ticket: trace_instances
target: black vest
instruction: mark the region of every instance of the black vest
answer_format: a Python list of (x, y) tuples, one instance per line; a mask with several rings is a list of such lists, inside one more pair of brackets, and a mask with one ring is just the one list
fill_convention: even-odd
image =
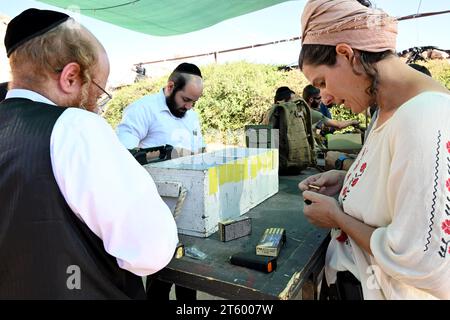
[(55, 122), (66, 109), (24, 99), (6, 99), (0, 105), (0, 299), (113, 299), (146, 298), (141, 278), (119, 268), (116, 259), (105, 251), (102, 241), (82, 222), (73, 213), (60, 192), (52, 170), (50, 155), (50, 138)]

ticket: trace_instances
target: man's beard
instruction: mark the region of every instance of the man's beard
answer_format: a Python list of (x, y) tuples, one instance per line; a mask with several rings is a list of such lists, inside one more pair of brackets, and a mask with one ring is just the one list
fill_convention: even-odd
[(311, 103), (311, 108), (313, 109), (317, 109), (319, 108), (319, 104), (321, 104), (315, 100), (314, 99)]
[(97, 113), (96, 111), (97, 107), (95, 102), (91, 102), (96, 100), (95, 99), (92, 95), (91, 97), (91, 92), (87, 92), (87, 96), (84, 96), (82, 92), (80, 92), (78, 96), (71, 99), (66, 102), (66, 106), (71, 107), (75, 107), (86, 110), (92, 112)]
[(175, 98), (176, 91), (175, 90), (167, 97), (166, 98), (166, 103), (169, 109), (172, 114), (173, 115), (178, 118), (183, 118), (185, 115), (187, 110), (184, 108), (179, 108), (176, 103)]

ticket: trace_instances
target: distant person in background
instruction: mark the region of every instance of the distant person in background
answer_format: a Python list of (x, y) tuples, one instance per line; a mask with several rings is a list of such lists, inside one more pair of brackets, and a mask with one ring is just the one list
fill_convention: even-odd
[(305, 86), (303, 90), (302, 95), (303, 98), (307, 103), (310, 108), (317, 111), (319, 110), (319, 105), (321, 101), (321, 97), (319, 89), (309, 84), (310, 85)]
[(321, 97), (319, 89), (311, 85), (307, 85), (304, 89), (302, 94), (303, 98), (311, 109), (311, 112), (313, 127), (319, 126), (319, 130), (321, 124), (325, 125), (325, 126), (334, 128), (339, 129), (343, 129), (349, 126), (354, 125), (359, 125), (359, 120), (343, 120), (345, 121), (335, 120), (331, 119), (323, 115), (319, 110), (319, 105), (321, 101)]
[(292, 101), (295, 97), (295, 92), (290, 89), (290, 88), (286, 86), (282, 86), (282, 87), (277, 88), (274, 98), (274, 104), (280, 103), (283, 102), (287, 102)]
[(146, 69), (147, 68), (143, 67), (142, 63), (139, 63), (136, 67), (136, 73), (140, 75), (145, 76), (146, 74)]
[(266, 113), (264, 123), (274, 129), (278, 136), (279, 175), (297, 175), (309, 166), (315, 166), (316, 162), (316, 156), (314, 150), (314, 144), (310, 113), (309, 108), (303, 100), (298, 98), (293, 90), (286, 86), (282, 86), (276, 90), (274, 98), (274, 103)]
[(355, 119), (356, 120), (346, 120), (342, 121), (336, 120), (329, 118), (322, 114), (319, 110), (319, 105), (321, 102), (321, 97), (319, 89), (311, 85), (307, 85), (303, 90), (303, 98), (309, 106), (311, 111), (312, 125), (314, 133), (314, 139), (316, 143), (318, 148), (323, 150), (327, 148), (327, 140), (324, 135), (331, 132), (326, 131), (332, 129), (343, 129), (349, 126), (359, 126), (359, 121)]
[(143, 67), (142, 63), (139, 63), (139, 64), (135, 66), (134, 70), (136, 73), (135, 82), (137, 82), (141, 81), (145, 79), (147, 79), (146, 73), (146, 69), (147, 68)]
[(8, 82), (2, 82), (4, 83), (0, 83), (0, 102), (4, 100), (6, 96), (8, 89)]
[(320, 102), (319, 109), (320, 112), (326, 117), (330, 119), (332, 119), (332, 115), (329, 109), (333, 107), (335, 105), (333, 104), (326, 105), (322, 102)]
[[(322, 102), (320, 102), (319, 109), (320, 112), (326, 117), (330, 119), (332, 119), (332, 115), (330, 109), (335, 106), (332, 103), (327, 105), (326, 105)], [(336, 130), (335, 128), (322, 125), (320, 128), (320, 132), (321, 136), (326, 137), (327, 134), (333, 134)]]

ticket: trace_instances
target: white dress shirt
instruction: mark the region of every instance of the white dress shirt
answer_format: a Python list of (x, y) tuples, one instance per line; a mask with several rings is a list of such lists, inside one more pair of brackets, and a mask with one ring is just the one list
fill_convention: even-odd
[[(81, 220), (103, 241), (105, 250), (116, 258), (119, 266), (137, 275), (142, 276), (154, 273), (165, 267), (172, 258), (178, 241), (177, 228), (171, 212), (159, 195), (153, 180), (147, 172), (122, 145), (107, 122), (96, 114), (77, 108), (69, 108), (56, 120), (49, 143), (52, 169), (60, 191), (73, 212)], [(18, 89), (11, 89), (5, 98), (23, 98), (54, 105), (50, 100), (33, 91)]]
[(159, 93), (145, 96), (128, 106), (124, 111), (121, 123), (117, 126), (116, 131), (120, 141), (128, 149), (132, 149), (137, 147), (144, 148), (152, 147), (169, 144), (176, 148), (183, 148), (195, 152), (204, 147), (199, 120), (197, 113), (193, 109), (188, 110), (183, 118), (174, 117), (167, 106), (163, 89), (161, 89)]

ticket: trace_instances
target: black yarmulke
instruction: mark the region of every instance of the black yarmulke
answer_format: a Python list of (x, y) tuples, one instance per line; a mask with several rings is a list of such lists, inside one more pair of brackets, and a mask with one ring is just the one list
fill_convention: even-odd
[(33, 38), (43, 34), (64, 22), (70, 17), (68, 15), (63, 13), (49, 10), (41, 10), (33, 8), (24, 11), (9, 22), (4, 39), (6, 49), (8, 58), (12, 52), (25, 42)]
[(201, 77), (202, 77), (200, 69), (195, 65), (194, 64), (186, 63), (182, 63), (176, 67), (174, 71), (174, 72), (185, 73), (195, 75)]

